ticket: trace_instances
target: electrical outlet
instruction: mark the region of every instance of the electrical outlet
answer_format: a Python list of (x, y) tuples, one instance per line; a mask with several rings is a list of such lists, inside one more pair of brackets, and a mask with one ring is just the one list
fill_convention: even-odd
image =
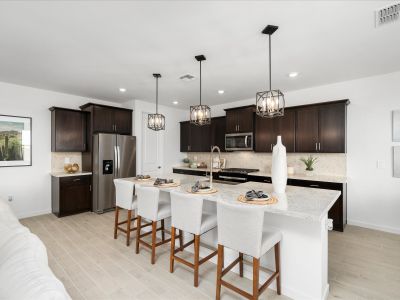
[(8, 197), (8, 201), (10, 202), (14, 201), (12, 200), (14, 199), (12, 195), (9, 195)]

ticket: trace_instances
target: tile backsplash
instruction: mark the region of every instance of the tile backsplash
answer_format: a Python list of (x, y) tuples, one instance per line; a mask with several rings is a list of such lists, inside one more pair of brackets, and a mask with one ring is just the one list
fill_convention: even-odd
[(81, 171), (82, 167), (82, 154), (78, 152), (52, 152), (51, 155), (51, 171), (54, 172), (63, 172), (64, 170), (64, 162), (65, 158), (69, 158), (71, 163), (77, 163)]
[[(239, 151), (235, 152), (221, 153), (221, 158), (226, 158), (226, 167), (229, 168), (233, 167), (242, 168), (254, 168), (258, 169), (262, 172), (271, 173), (272, 157), (272, 153), (258, 153), (247, 151)], [(314, 175), (325, 175), (346, 176), (346, 154), (340, 153), (331, 154), (313, 153), (312, 156), (318, 158), (314, 168)], [(295, 169), (295, 174), (305, 174), (305, 168), (304, 163), (300, 161), (300, 158), (309, 156), (311, 154), (305, 153), (287, 153), (287, 164)], [(187, 153), (188, 158), (192, 161), (196, 159), (199, 162), (205, 161), (208, 166), (210, 159), (210, 153)], [(214, 155), (218, 155), (215, 152)]]

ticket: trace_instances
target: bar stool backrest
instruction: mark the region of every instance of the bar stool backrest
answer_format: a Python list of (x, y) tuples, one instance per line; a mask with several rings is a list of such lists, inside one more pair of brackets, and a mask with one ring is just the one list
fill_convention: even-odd
[(119, 179), (113, 179), (114, 183), (116, 192), (116, 206), (117, 206), (124, 209), (131, 210), (132, 208), (132, 203), (134, 199), (134, 183), (127, 180)]
[(136, 185), (136, 192), (138, 200), (138, 215), (149, 220), (156, 221), (157, 219), (160, 191), (158, 187), (145, 186)]
[(261, 246), (264, 217), (264, 211), (259, 207), (252, 207), (248, 205), (235, 204), (231, 204), (220, 200), (217, 205), (218, 240), (218, 244), (222, 245), (242, 253), (258, 258), (261, 256)]
[(171, 226), (196, 235), (200, 235), (201, 231), (201, 227), (203, 208), (203, 200), (202, 196), (194, 195), (189, 194), (178, 191), (171, 191)]

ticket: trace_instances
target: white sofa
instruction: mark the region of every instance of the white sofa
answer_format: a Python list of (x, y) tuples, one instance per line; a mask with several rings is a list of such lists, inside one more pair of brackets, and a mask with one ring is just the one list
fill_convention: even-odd
[(0, 299), (45, 299), (43, 300), (52, 299), (58, 300), (71, 299), (61, 282), (54, 275), (48, 265), (47, 251), (44, 245), (37, 236), (31, 233), (28, 228), (21, 225), (8, 204), (5, 200), (0, 199)]

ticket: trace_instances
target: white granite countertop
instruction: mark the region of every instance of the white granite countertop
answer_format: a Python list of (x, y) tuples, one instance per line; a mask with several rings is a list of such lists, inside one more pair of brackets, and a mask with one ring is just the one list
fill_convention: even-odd
[[(292, 175), (288, 175), (288, 179), (295, 179), (313, 181), (329, 182), (338, 183), (346, 183), (348, 179), (344, 176), (328, 175), (320, 175), (316, 174), (312, 175), (302, 174), (290, 174)], [(205, 169), (197, 168), (191, 168), (183, 166), (175, 166), (172, 168), (177, 169), (185, 170), (198, 171), (205, 171), (210, 172), (209, 168)], [(249, 173), (249, 175), (254, 176), (267, 177), (271, 177), (271, 173), (265, 172), (251, 172), (253, 173)], [(213, 169), (213, 172), (217, 172), (221, 170), (219, 169)]]
[(67, 173), (60, 171), (56, 172), (50, 172), (51, 176), (56, 177), (68, 177), (77, 176), (92, 175), (92, 172), (88, 172), (84, 171), (73, 173)]
[[(276, 214), (304, 219), (314, 221), (321, 221), (342, 193), (339, 191), (307, 188), (303, 187), (287, 186), (285, 195), (275, 195), (278, 199), (278, 203), (271, 205), (262, 205), (258, 206), (266, 212)], [(272, 184), (253, 182), (247, 182), (242, 184), (234, 185), (223, 184), (217, 183), (213, 183), (213, 187), (219, 191), (215, 194), (203, 195), (205, 200), (216, 201), (225, 201), (239, 205), (243, 205), (247, 206), (252, 204), (245, 204), (237, 201), (238, 196), (244, 194), (248, 191), (253, 189), (257, 190), (261, 190), (271, 195), (273, 190)], [(180, 174), (165, 174), (163, 178), (173, 178), (181, 182), (181, 186), (173, 188), (162, 188), (160, 189), (167, 192), (176, 189), (185, 192), (198, 180), (202, 181), (206, 181), (205, 177)], [(153, 181), (140, 183), (135, 180), (135, 184), (148, 185), (152, 185)], [(126, 178), (126, 180), (133, 181), (135, 178)]]

